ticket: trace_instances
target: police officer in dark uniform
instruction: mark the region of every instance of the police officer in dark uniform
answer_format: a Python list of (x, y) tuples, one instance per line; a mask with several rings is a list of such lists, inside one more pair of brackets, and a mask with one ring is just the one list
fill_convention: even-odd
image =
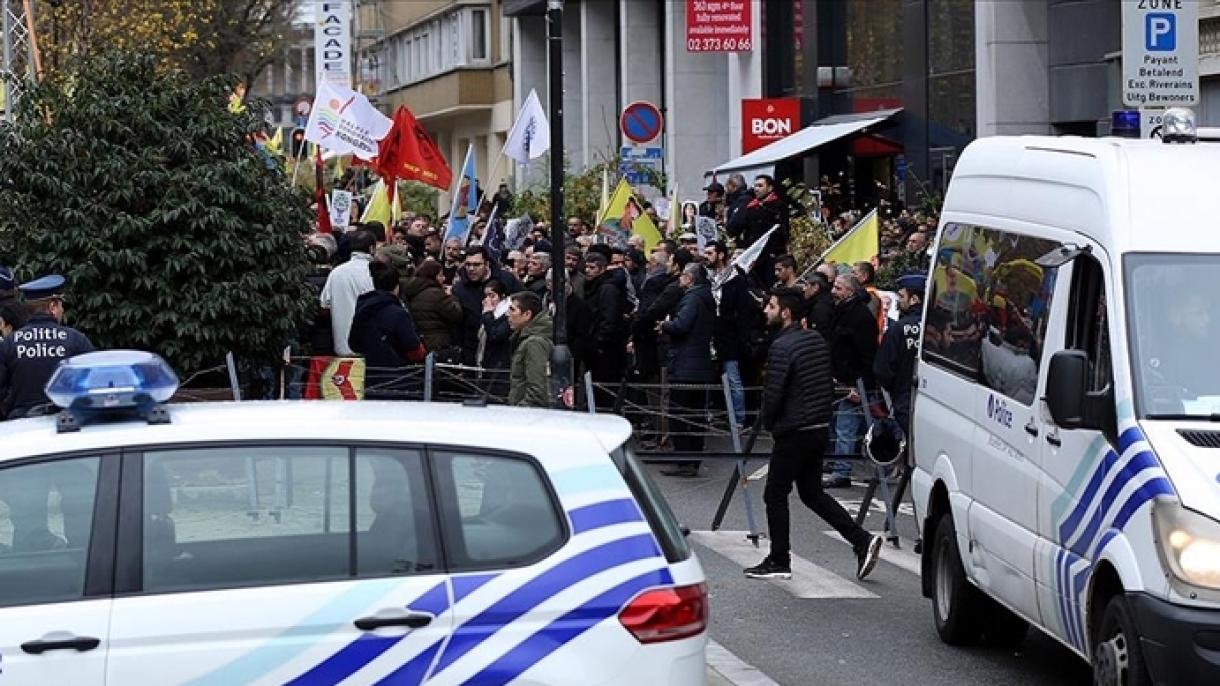
[(93, 345), (85, 335), (60, 323), (63, 317), (63, 290), (65, 279), (58, 275), (49, 275), (18, 286), (30, 316), (26, 324), (16, 331), (0, 345), (0, 398), (8, 398), (8, 419), (27, 417), (30, 412), (48, 403), (44, 388), (59, 363), (73, 356), (93, 351)]
[(926, 273), (910, 273), (897, 278), (900, 311), (902, 315), (899, 320), (888, 327), (884, 335), (874, 362), (874, 375), (881, 386), (890, 394), (894, 418), (908, 434), (914, 372), (921, 338), (921, 326), (922, 308), (927, 277)]

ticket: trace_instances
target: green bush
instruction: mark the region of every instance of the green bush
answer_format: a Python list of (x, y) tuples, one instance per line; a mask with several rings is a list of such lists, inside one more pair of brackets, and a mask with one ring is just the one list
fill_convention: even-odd
[(69, 278), (68, 318), (101, 348), (129, 347), (160, 352), (184, 374), (221, 363), (227, 350), (249, 363), (275, 358), (316, 304), (303, 282), (309, 266), (302, 240), (309, 227), (308, 197), (290, 188), (277, 170), (269, 170), (245, 139), (262, 121), (264, 111), (254, 102), (243, 115), (230, 114), (226, 103), (234, 80), (219, 77), (197, 82), (145, 55), (113, 54), (81, 61), (67, 77), (31, 87), (13, 125), (0, 130), (0, 263), (13, 263), (22, 279), (56, 271)]

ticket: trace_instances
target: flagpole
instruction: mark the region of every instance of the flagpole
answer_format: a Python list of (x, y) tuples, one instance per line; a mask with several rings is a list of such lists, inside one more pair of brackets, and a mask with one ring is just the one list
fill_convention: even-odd
[(487, 197), (490, 186), (497, 173), (505, 156), (504, 152), (507, 146), (507, 142), (497, 157), (495, 163), (490, 172), (487, 179), (488, 185), (484, 188), (476, 209), (476, 213), (481, 208)]
[(564, 160), (563, 123), (563, 42), (562, 34), (563, 0), (547, 0), (547, 38), (549, 62), (548, 94), (550, 113), (550, 203), (552, 251), (552, 297), (555, 310), (553, 317), (553, 347), (550, 359), (550, 398), (557, 408), (563, 409), (569, 407), (565, 400), (573, 391), (573, 360), (567, 338), (567, 286), (564, 262), (566, 230), (562, 220), (564, 195), (563, 180)]

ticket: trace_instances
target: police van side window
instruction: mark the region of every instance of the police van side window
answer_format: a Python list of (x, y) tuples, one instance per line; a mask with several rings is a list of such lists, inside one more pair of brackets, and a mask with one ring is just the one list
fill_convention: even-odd
[(176, 591), (310, 582), (372, 576), (435, 573), (440, 565), (421, 453), (409, 449), (350, 448), (346, 446), (233, 446), (218, 448), (157, 451), (144, 453), (142, 558), (144, 591), (153, 592)]
[(75, 600), (84, 596), (87, 557), (92, 531), (98, 478), (99, 458), (89, 457), (14, 466), (0, 469), (0, 607)]
[(1067, 331), (1067, 348), (1085, 351), (1088, 355), (1089, 370), (1087, 392), (1094, 393), (1105, 391), (1112, 385), (1112, 370), (1110, 340), (1108, 332), (1108, 310), (1104, 282), (1104, 273), (1099, 261), (1088, 255), (1082, 255), (1075, 260), (1072, 279), (1071, 300)]
[(1054, 241), (975, 226), (949, 224), (945, 227), (933, 274), (923, 340), (923, 359), (976, 381), (1024, 405), (1033, 404), (1057, 270), (1040, 267), (1035, 260), (1058, 245)]
[(542, 559), (562, 546), (566, 538), (566, 528), (562, 522), (556, 501), (548, 488), (540, 469), (526, 458), (518, 456), (443, 450), (432, 452), (432, 463), (438, 491), (443, 533), (451, 571), (458, 571), (525, 566)]

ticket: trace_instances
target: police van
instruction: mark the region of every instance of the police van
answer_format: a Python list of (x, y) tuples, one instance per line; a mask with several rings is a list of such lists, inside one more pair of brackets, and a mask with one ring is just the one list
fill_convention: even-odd
[(1213, 226), (1220, 214), (1220, 144), (1197, 142), (1191, 114), (1173, 109), (1165, 116), (1164, 141), (1033, 136), (984, 138), (969, 144), (956, 167), (942, 213), (928, 287), (912, 424), (913, 490), (922, 536), (923, 593), (932, 600), (936, 630), (950, 644), (970, 643), (981, 637), (1002, 644), (1022, 641), (1030, 624), (1058, 640), (1092, 664), (1097, 684), (1220, 684), (1220, 298), (1220, 235)]
[(256, 402), (165, 405), (178, 381), (159, 359), (145, 353), (109, 352), (79, 356), (60, 367), (46, 392), (64, 412), (0, 425), (0, 685), (105, 684), (704, 684), (708, 602), (704, 573), (658, 491), (625, 446), (631, 427), (617, 417), (433, 403)]

